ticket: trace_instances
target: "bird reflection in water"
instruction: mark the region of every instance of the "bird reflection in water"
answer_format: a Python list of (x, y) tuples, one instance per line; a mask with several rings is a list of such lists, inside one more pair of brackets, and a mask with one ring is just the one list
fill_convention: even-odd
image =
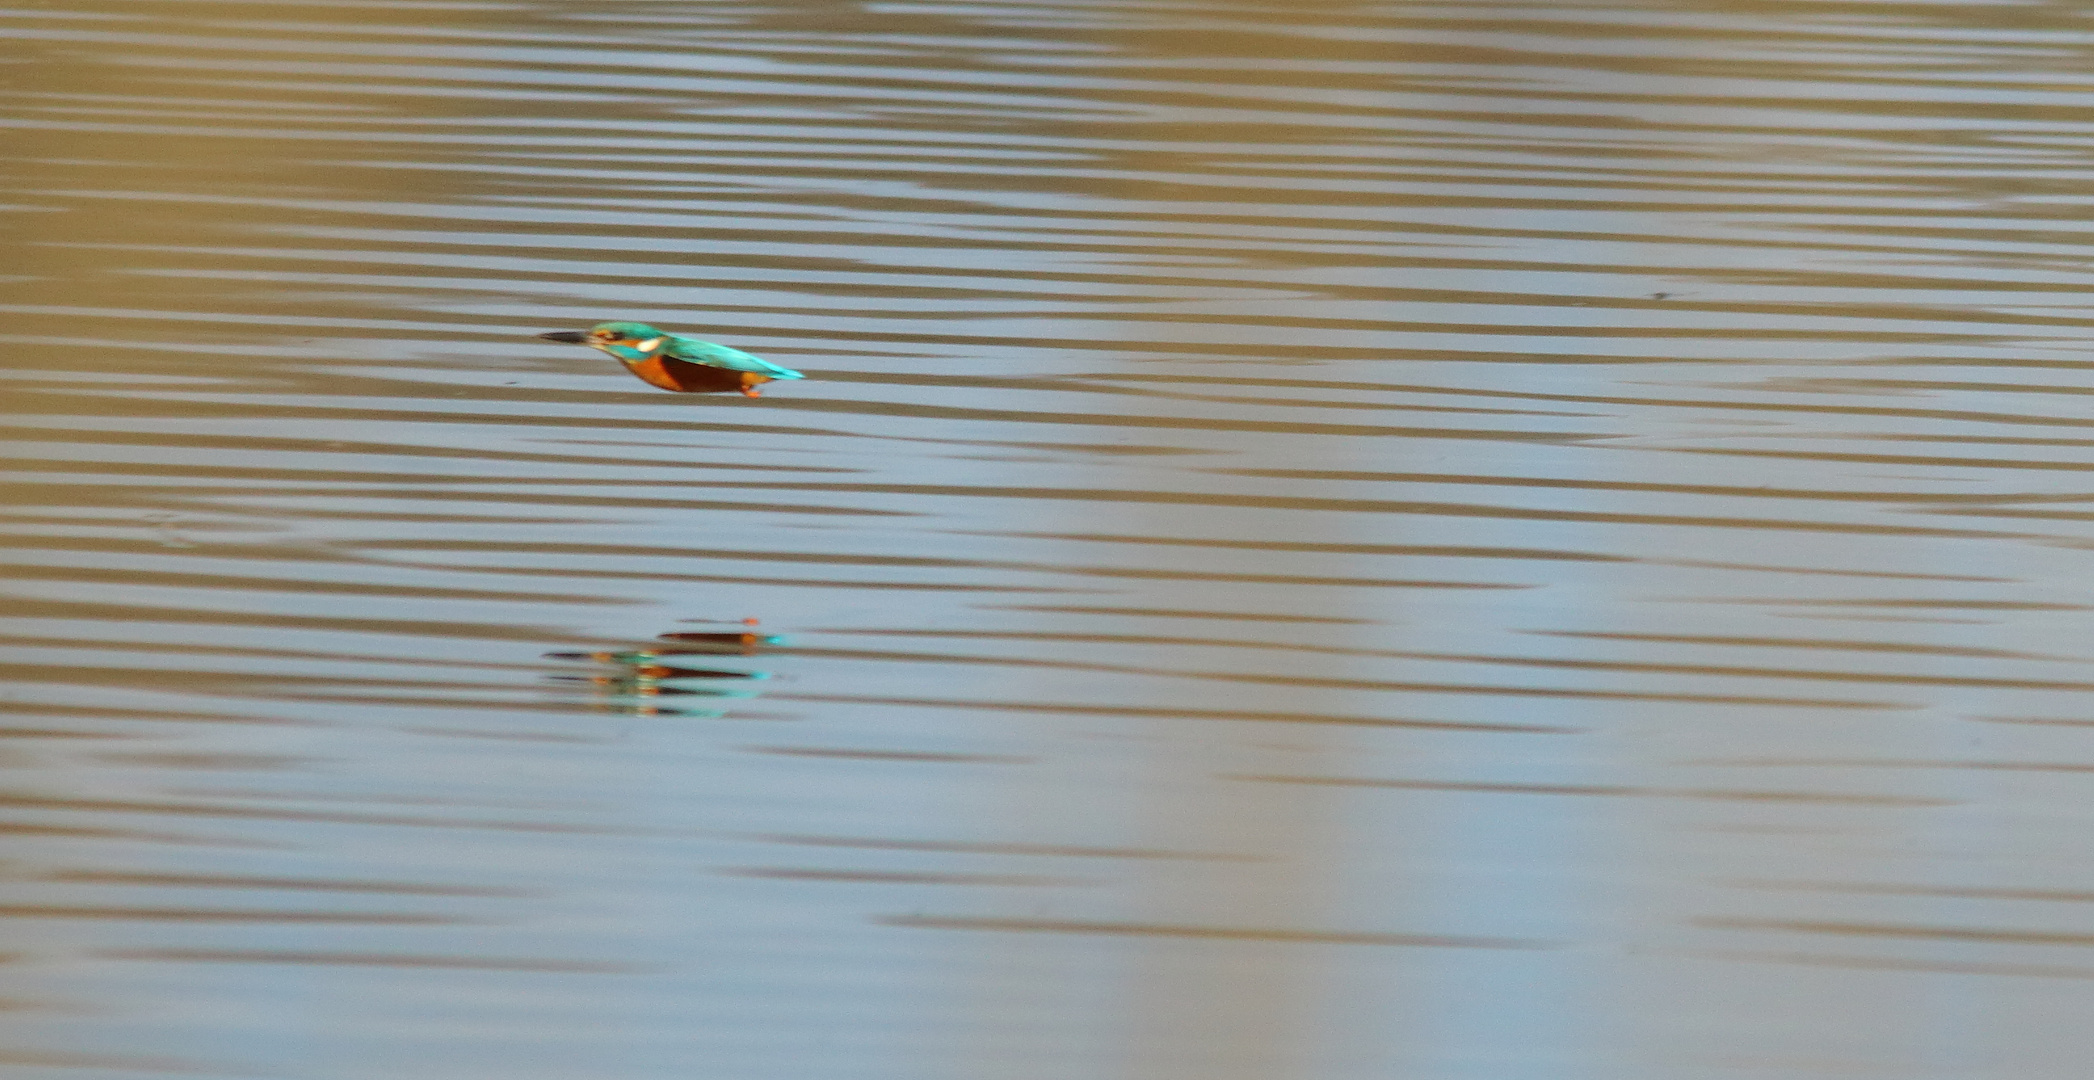
[(752, 682), (769, 678), (768, 672), (721, 669), (708, 666), (710, 658), (728, 655), (753, 656), (764, 646), (780, 644), (780, 638), (755, 632), (756, 619), (742, 620), (743, 630), (671, 632), (657, 635), (656, 640), (665, 643), (626, 650), (545, 653), (545, 659), (592, 662), (601, 666), (591, 674), (556, 674), (548, 677), (561, 684), (589, 691), (592, 706), (625, 715), (664, 715), (719, 717), (727, 714), (722, 700), (757, 696)]

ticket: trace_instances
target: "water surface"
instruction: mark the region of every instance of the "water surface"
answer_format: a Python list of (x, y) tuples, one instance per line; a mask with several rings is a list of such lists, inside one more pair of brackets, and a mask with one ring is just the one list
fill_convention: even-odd
[[(2094, 741), (2087, 341), (2089, 82), (2079, 13), (2046, 5), (1165, 3), (286, 3), (88, 0), (2, 7), (9, 258), (0, 297), (5, 756), (0, 1055), (11, 1076), (520, 1080), (713, 1077), (1550, 1078), (2077, 1077), (2094, 993)], [(755, 400), (656, 392), (596, 354), (532, 337), (616, 317), (699, 334), (808, 372)]]

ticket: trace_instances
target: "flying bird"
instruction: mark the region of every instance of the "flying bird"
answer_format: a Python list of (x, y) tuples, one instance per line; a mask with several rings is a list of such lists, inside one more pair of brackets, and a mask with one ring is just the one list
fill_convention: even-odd
[(619, 360), (630, 372), (651, 385), (672, 391), (702, 393), (737, 391), (749, 397), (760, 397), (759, 385), (769, 381), (802, 379), (804, 375), (728, 346), (664, 332), (643, 323), (616, 321), (598, 324), (587, 331), (563, 331), (538, 334), (541, 339), (591, 346)]

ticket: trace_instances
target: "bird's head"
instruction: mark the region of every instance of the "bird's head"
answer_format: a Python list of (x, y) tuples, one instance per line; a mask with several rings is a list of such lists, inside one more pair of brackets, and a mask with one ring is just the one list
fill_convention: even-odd
[(661, 346), (668, 335), (644, 323), (624, 321), (599, 323), (588, 331), (567, 331), (544, 333), (537, 336), (543, 339), (568, 343), (589, 345), (622, 360), (634, 361), (645, 359)]

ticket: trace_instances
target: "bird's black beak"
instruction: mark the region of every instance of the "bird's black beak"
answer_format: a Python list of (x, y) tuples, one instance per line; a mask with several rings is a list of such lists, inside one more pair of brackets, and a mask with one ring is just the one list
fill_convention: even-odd
[(582, 331), (561, 331), (544, 333), (537, 335), (539, 338), (558, 342), (576, 344), (583, 344), (587, 342), (589, 335)]

